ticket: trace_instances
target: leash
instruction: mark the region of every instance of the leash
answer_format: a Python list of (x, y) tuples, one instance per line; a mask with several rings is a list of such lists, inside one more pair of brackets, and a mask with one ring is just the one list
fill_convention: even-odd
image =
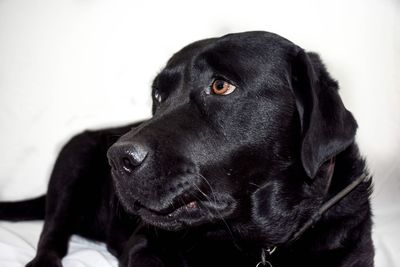
[[(363, 173), (347, 186), (338, 193), (323, 204), (317, 212), (313, 214), (309, 220), (299, 229), (287, 243), (288, 244), (295, 242), (301, 236), (321, 218), (323, 214), (336, 204), (355, 189), (359, 185), (364, 181), (370, 178), (367, 174)], [(266, 266), (269, 267), (273, 267), (271, 263), (266, 259), (267, 255), (270, 256), (277, 250), (277, 246), (272, 246), (266, 249), (262, 248), (261, 251), (261, 261), (257, 263), (256, 267)], [(332, 178), (334, 170), (335, 158), (331, 158), (328, 166), (329, 184)]]

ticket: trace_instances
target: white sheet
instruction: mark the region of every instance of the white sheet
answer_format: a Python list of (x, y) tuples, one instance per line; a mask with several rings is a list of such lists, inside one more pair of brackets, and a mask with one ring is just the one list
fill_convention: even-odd
[[(39, 236), (43, 224), (40, 220), (34, 222), (20, 222), (16, 223), (4, 222), (0, 222), (0, 267), (22, 267), (34, 257)], [(400, 223), (400, 212), (389, 212), (385, 217), (383, 214), (375, 224), (373, 237), (376, 248), (375, 266), (380, 267), (396, 267), (400, 261), (400, 252), (396, 245), (400, 237), (400, 233), (398, 230)], [(70, 243), (68, 255), (62, 260), (64, 267), (118, 267), (117, 261), (107, 250), (104, 244), (90, 241), (77, 236), (73, 236)]]
[[(0, 267), (22, 267), (34, 257), (36, 249), (38, 238), (43, 225), (42, 221), (37, 221), (33, 222), (20, 222), (16, 223), (0, 222)], [(115, 267), (118, 265), (116, 260), (107, 250), (104, 244), (92, 242), (77, 236), (73, 236), (70, 243), (68, 255), (62, 261), (64, 267), (88, 267), (92, 266), (99, 267)]]

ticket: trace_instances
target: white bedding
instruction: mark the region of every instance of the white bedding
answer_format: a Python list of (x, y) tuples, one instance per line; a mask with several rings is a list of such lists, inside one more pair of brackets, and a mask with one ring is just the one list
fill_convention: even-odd
[[(41, 229), (43, 224), (40, 220), (33, 222), (20, 222), (16, 223), (4, 222), (0, 222), (0, 267), (22, 267), (34, 257), (37, 243)], [(400, 252), (397, 244), (400, 239), (399, 224), (400, 226), (400, 211), (388, 211), (387, 215), (382, 215), (376, 223), (373, 236), (376, 249), (375, 266), (380, 267), (394, 267), (399, 266), (400, 260)], [(70, 243), (68, 255), (63, 260), (64, 267), (117, 267), (117, 261), (107, 250), (103, 243), (93, 242), (77, 236), (73, 236)]]
[[(22, 267), (34, 257), (39, 236), (43, 224), (41, 221), (25, 222), (12, 223), (0, 222), (0, 267)], [(99, 243), (91, 242), (74, 235), (71, 241), (68, 254), (63, 260), (64, 267), (88, 267), (92, 266), (101, 267), (117, 267), (117, 261), (106, 249), (105, 244)]]

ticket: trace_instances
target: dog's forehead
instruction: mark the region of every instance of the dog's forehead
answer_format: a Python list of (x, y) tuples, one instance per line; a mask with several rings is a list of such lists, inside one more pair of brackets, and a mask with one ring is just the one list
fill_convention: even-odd
[(219, 50), (231, 52), (230, 56), (234, 56), (237, 54), (243, 53), (250, 57), (256, 55), (259, 57), (265, 56), (267, 57), (272, 55), (283, 56), (288, 53), (292, 51), (296, 46), (291, 42), (284, 38), (278, 35), (272, 33), (266, 32), (259, 31), (255, 32), (246, 32), (233, 34), (229, 34), (221, 37), (215, 40), (215, 47), (211, 48), (211, 50)]
[(273, 82), (279, 84), (284, 81), (291, 61), (300, 48), (286, 39), (278, 35), (272, 33), (271, 32), (247, 32), (230, 34), (217, 38), (201, 40), (188, 45), (173, 55), (163, 70), (158, 76), (162, 82), (163, 78), (168, 81), (181, 79), (184, 75), (189, 81), (201, 77), (224, 77), (239, 83), (257, 82), (261, 83), (260, 79), (268, 79), (269, 84)]
[(255, 60), (260, 64), (260, 61), (277, 63), (286, 60), (287, 56), (296, 51), (298, 47), (294, 44), (281, 36), (267, 32), (258, 31), (256, 32), (247, 32), (230, 34), (217, 38), (201, 40), (190, 44), (174, 54), (167, 64), (166, 68), (176, 68), (183, 67), (189, 64), (194, 64), (195, 59), (200, 60), (208, 57), (218, 60), (229, 58), (230, 61), (239, 60), (243, 62)]
[(186, 65), (191, 62), (192, 62), (193, 58), (197, 56), (208, 46), (213, 43), (218, 39), (216, 38), (209, 38), (211, 39), (206, 39), (197, 41), (190, 44), (184, 47), (173, 55), (168, 61), (166, 65), (166, 68), (172, 69), (173, 68), (178, 68), (181, 66)]

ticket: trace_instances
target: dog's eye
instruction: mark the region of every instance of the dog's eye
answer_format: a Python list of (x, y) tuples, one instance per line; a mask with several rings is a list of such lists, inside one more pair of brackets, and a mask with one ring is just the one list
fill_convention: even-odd
[(158, 90), (155, 90), (154, 93), (154, 99), (158, 102), (160, 103), (162, 101), (162, 97)]
[(233, 92), (236, 88), (235, 86), (231, 84), (226, 81), (219, 79), (215, 79), (211, 86), (211, 90), (213, 94), (220, 95), (227, 95)]

